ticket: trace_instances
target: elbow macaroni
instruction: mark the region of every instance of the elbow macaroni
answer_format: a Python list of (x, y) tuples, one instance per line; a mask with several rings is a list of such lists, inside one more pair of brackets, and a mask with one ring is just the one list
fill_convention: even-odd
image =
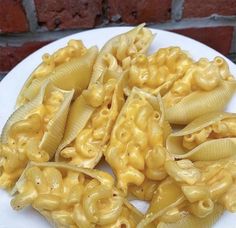
[(17, 210), (21, 209), (31, 204), (35, 209), (48, 218), (59, 227), (61, 226), (82, 227), (117, 227), (117, 225), (126, 225), (135, 228), (142, 216), (130, 205), (125, 200), (118, 190), (115, 189), (113, 179), (107, 174), (100, 171), (70, 167), (59, 163), (42, 163), (40, 164), (34, 163), (26, 169), (24, 174), (17, 185), (16, 184), (18, 193), (11, 202), (12, 207)]

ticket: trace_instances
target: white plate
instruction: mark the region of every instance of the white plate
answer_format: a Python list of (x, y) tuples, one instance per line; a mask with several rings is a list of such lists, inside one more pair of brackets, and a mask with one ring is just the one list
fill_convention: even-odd
[[(100, 49), (104, 44), (104, 43), (114, 36), (127, 31), (131, 27), (113, 27), (111, 28), (104, 28), (87, 31), (68, 36), (45, 46), (29, 56), (16, 66), (0, 83), (0, 131), (8, 118), (14, 109), (16, 98), (25, 81), (30, 74), (41, 61), (41, 56), (46, 52), (51, 53), (66, 45), (67, 41), (71, 39), (81, 39), (87, 47), (94, 45), (97, 45)], [(206, 57), (212, 60), (216, 56), (221, 56), (228, 62), (230, 69), (233, 75), (236, 75), (236, 65), (219, 53), (203, 44), (189, 38), (170, 32), (152, 29), (153, 33), (157, 33), (149, 52), (153, 52), (161, 47), (178, 46), (190, 53), (192, 57), (196, 60), (202, 57)], [(32, 209), (28, 208), (19, 212), (14, 212), (9, 205), (11, 197), (5, 192), (0, 189), (0, 228), (15, 228), (13, 227), (22, 228), (30, 227), (39, 228), (48, 228), (50, 227), (44, 218)], [(221, 228), (225, 227), (236, 228), (236, 214), (225, 213), (213, 228)], [(236, 96), (234, 96), (227, 108), (227, 111), (236, 112)], [(144, 211), (147, 207), (147, 205), (140, 201), (136, 201), (135, 204), (138, 208)]]

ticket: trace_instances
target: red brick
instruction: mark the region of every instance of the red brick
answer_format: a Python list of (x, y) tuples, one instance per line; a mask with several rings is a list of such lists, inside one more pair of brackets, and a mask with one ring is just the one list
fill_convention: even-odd
[(109, 20), (114, 21), (120, 21), (132, 24), (136, 24), (144, 22), (162, 22), (170, 19), (171, 4), (171, 0), (132, 0), (128, 1), (112, 0), (108, 0), (108, 14)]
[(201, 28), (194, 28), (175, 30), (171, 30), (174, 32), (190, 37), (203, 43), (209, 46), (225, 55), (229, 53), (231, 45), (233, 34), (233, 27), (229, 27), (225, 26), (227, 27), (221, 27)]
[(35, 0), (36, 8), (38, 19), (39, 25), (44, 25), (50, 30), (57, 28), (63, 29), (84, 28), (91, 28), (100, 23), (102, 14), (102, 0), (66, 0), (68, 1), (62, 0)]
[(185, 0), (183, 15), (184, 18), (189, 17), (187, 18), (198, 17), (206, 17), (215, 14), (230, 16), (231, 15), (236, 15), (236, 0), (189, 0)]
[(18, 63), (30, 54), (38, 49), (43, 46), (50, 42), (51, 41), (45, 41), (41, 42), (30, 42), (26, 43), (21, 46), (0, 46), (0, 72), (4, 72), (9, 71)]
[(7, 32), (11, 33), (18, 32), (24, 32), (28, 30), (28, 23), (26, 17), (25, 12), (23, 8), (20, 0), (0, 0), (0, 32)]

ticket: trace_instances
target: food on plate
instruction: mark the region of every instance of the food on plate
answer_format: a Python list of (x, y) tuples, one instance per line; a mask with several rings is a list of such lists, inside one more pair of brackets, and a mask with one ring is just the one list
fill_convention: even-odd
[(43, 55), (42, 59), (43, 61), (33, 72), (30, 76), (25, 83), (18, 96), (16, 104), (18, 107), (32, 100), (38, 93), (41, 87), (45, 80), (50, 79), (55, 85), (61, 89), (68, 90), (75, 89), (75, 95), (79, 95), (84, 89), (86, 89), (89, 83), (94, 62), (96, 58), (98, 51), (96, 47), (92, 47), (88, 49), (84, 47), (82, 41), (78, 40), (70, 40), (67, 46), (58, 50), (51, 55), (47, 54)]
[[(107, 41), (100, 51), (95, 47), (86, 48), (80, 40), (70, 40), (67, 45), (50, 55), (45, 53), (42, 62), (33, 72), (23, 87), (17, 99), (18, 108), (11, 116), (5, 125), (0, 140), (0, 187), (11, 191), (13, 195), (11, 205), (16, 211), (31, 205), (54, 226), (59, 228), (63, 227), (140, 228), (196, 228), (200, 227), (209, 228), (220, 218), (224, 211), (236, 212), (236, 114), (223, 111), (236, 90), (236, 81), (223, 57), (215, 57), (212, 61), (205, 58), (197, 60), (191, 57), (191, 53), (174, 46), (161, 48), (150, 55), (148, 50), (154, 37), (151, 30), (142, 24)], [(148, 201), (149, 207), (144, 216), (128, 200)], [(185, 125), (179, 130), (175, 124)], [(114, 175), (110, 176), (111, 168)]]
[(194, 120), (181, 130), (171, 134), (167, 139), (167, 147), (170, 152), (178, 159), (183, 158), (187, 158), (196, 161), (205, 159), (212, 160), (212, 159), (217, 160), (224, 154), (225, 157), (232, 155), (236, 150), (236, 114), (232, 113), (220, 112), (215, 113), (208, 113), (201, 116)]
[[(107, 71), (103, 77), (103, 83), (96, 87), (92, 87), (83, 93), (81, 98), (78, 99), (84, 100), (84, 105), (88, 106), (86, 102), (89, 99), (99, 106), (94, 111), (83, 129), (84, 119), (81, 117), (87, 115), (87, 109), (91, 111), (90, 107), (82, 109), (82, 104), (80, 110), (80, 119), (74, 118), (75, 114), (71, 112), (68, 119), (69, 123), (65, 133), (66, 136), (58, 150), (55, 157), (55, 161), (62, 161), (81, 167), (93, 168), (100, 160), (106, 147), (110, 137), (110, 134), (116, 119), (124, 102), (123, 91), (124, 77), (119, 78), (119, 75)], [(74, 134), (75, 131), (72, 131), (75, 125), (80, 123), (78, 122), (81, 121), (81, 128), (78, 134)], [(70, 111), (78, 112), (77, 108)], [(66, 144), (66, 140), (71, 143)], [(97, 98), (101, 99), (101, 101), (95, 99)]]
[[(206, 199), (197, 201), (192, 204), (186, 199), (180, 187), (170, 178), (166, 178), (159, 186), (157, 190), (154, 195), (144, 219), (138, 224), (137, 228), (144, 228), (142, 227), (152, 228), (156, 227), (165, 228), (169, 227), (172, 228), (186, 228), (190, 227), (194, 228), (203, 227), (211, 227), (219, 218), (223, 213), (223, 207), (218, 204), (214, 205), (213, 201)], [(192, 205), (192, 210), (198, 212), (201, 216), (199, 217), (190, 212), (191, 205)]]
[(153, 54), (147, 56), (144, 54), (136, 54), (134, 58), (132, 59), (131, 64), (128, 70), (129, 74), (126, 90), (125, 90), (128, 95), (131, 89), (135, 86), (155, 95), (159, 93), (163, 95), (167, 92), (173, 83), (179, 78), (183, 77), (183, 76), (193, 63), (193, 61), (187, 53), (178, 47), (170, 47), (166, 48), (162, 48), (157, 51)]
[(121, 72), (130, 67), (131, 61), (135, 54), (140, 53), (146, 53), (154, 37), (153, 33), (148, 28), (144, 28), (145, 24), (141, 24), (125, 33), (123, 33), (111, 39), (107, 42), (105, 44), (99, 53), (94, 65), (93, 70), (91, 81), (91, 84), (97, 81), (103, 74), (105, 69), (111, 69), (116, 71)]
[(163, 180), (167, 175), (163, 165), (166, 157), (166, 152), (164, 147), (165, 143), (165, 139), (170, 132), (171, 128), (165, 120), (163, 107), (160, 96), (156, 97), (137, 88), (133, 88), (131, 93), (123, 107), (112, 130), (111, 137), (107, 150), (104, 152), (106, 160), (112, 168), (117, 177), (118, 183), (118, 187), (125, 193), (127, 193), (129, 185), (133, 184), (138, 186), (141, 185), (146, 177), (152, 180)]
[(67, 126), (64, 137), (56, 155), (56, 161), (66, 161), (70, 163), (82, 167), (87, 167), (92, 168), (100, 161), (110, 136), (111, 129), (124, 102), (123, 99), (123, 86), (126, 75), (125, 70), (134, 54), (146, 52), (153, 38), (153, 36), (150, 30), (142, 27), (145, 25), (141, 25), (128, 32), (115, 37), (106, 43), (99, 53), (93, 67), (92, 77), (87, 90), (83, 92), (81, 96), (77, 98), (72, 106), (69, 116)]
[(170, 89), (163, 97), (163, 101), (165, 105), (166, 113), (166, 117), (169, 122), (175, 124), (187, 124), (196, 118), (206, 113), (212, 112), (223, 111), (223, 110), (235, 92), (236, 90), (236, 82), (229, 70), (226, 61), (220, 57), (216, 57), (212, 62), (204, 58), (201, 59), (192, 65), (191, 65), (182, 78), (180, 78), (174, 82)]
[(126, 227), (135, 228), (139, 221), (142, 219), (143, 215), (129, 203), (125, 199), (115, 187), (113, 178), (105, 172), (94, 169), (77, 168), (66, 164), (50, 162), (50, 163), (30, 163), (17, 183), (14, 192), (17, 193), (11, 202), (12, 207), (17, 210), (24, 208), (30, 205), (49, 220), (50, 222), (58, 227), (102, 227)]
[(74, 91), (64, 91), (54, 86), (47, 80), (42, 86), (40, 92), (37, 97), (30, 102), (16, 110), (9, 119), (4, 127), (1, 137), (0, 166), (0, 187), (11, 189), (23, 171), (29, 161), (42, 162), (46, 162), (53, 158), (55, 152), (63, 136), (67, 116), (70, 104)]
[[(165, 164), (165, 168), (170, 176), (160, 184), (155, 192), (145, 218), (138, 227), (142, 227), (150, 223), (153, 223), (162, 227), (167, 227), (167, 224), (173, 223), (172, 227), (182, 227), (189, 227), (190, 225), (194, 227), (202, 227), (203, 223), (205, 227), (210, 227), (219, 217), (225, 209), (231, 212), (236, 212), (236, 183), (235, 172), (236, 168), (235, 151), (234, 154), (226, 156), (221, 152), (221, 157), (217, 156), (217, 160), (213, 158), (210, 160), (206, 157), (199, 161), (193, 163), (189, 160), (183, 159), (176, 162), (170, 161)], [(183, 176), (179, 175), (181, 172)]]

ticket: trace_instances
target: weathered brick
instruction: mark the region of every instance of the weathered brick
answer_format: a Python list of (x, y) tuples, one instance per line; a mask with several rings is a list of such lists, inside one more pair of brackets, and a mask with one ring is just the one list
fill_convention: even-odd
[(0, 46), (0, 72), (5, 72), (9, 71), (18, 63), (30, 54), (38, 49), (43, 46), (50, 42), (51, 41), (45, 41), (41, 42), (30, 42), (26, 43), (21, 46)]
[(183, 15), (184, 18), (189, 17), (187, 18), (198, 17), (206, 17), (215, 14), (230, 16), (231, 15), (236, 15), (236, 0), (189, 0), (185, 0)]
[(24, 32), (28, 30), (28, 24), (25, 13), (24, 8), (23, 8), (20, 0), (0, 0), (0, 32), (5, 33), (10, 32), (8, 33), (20, 32)]
[(108, 16), (110, 21), (117, 22), (124, 22), (132, 24), (135, 24), (145, 22), (162, 22), (170, 19), (171, 9), (171, 0), (132, 0), (128, 1), (112, 0), (108, 0)]
[(190, 28), (186, 29), (172, 30), (174, 32), (190, 37), (203, 43), (211, 47), (225, 55), (229, 53), (233, 36), (233, 27), (226, 26), (224, 27), (220, 27), (200, 28)]
[(57, 28), (63, 29), (84, 28), (91, 28), (100, 23), (102, 14), (102, 0), (66, 0), (68, 1), (60, 0), (35, 0), (36, 8), (38, 19), (39, 24), (44, 25), (50, 30)]

